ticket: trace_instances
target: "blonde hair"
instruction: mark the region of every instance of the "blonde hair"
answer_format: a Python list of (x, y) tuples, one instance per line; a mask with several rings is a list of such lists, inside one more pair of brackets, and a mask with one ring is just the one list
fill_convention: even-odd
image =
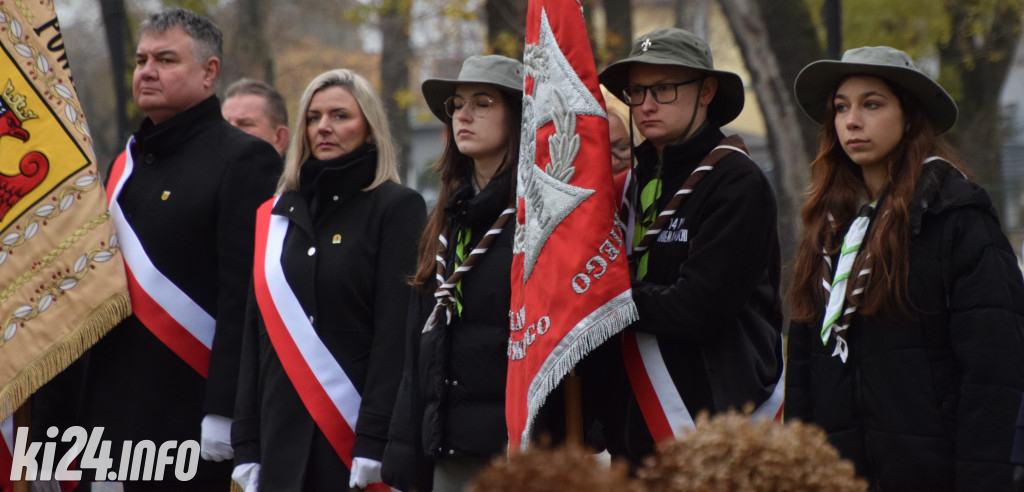
[(607, 109), (608, 118), (616, 118), (621, 122), (624, 129), (629, 132), (632, 140), (632, 145), (635, 147), (644, 141), (643, 137), (635, 126), (630, 133), (631, 122), (630, 121), (630, 112), (629, 107), (614, 95), (603, 85), (601, 85), (601, 90), (604, 97)]
[(292, 135), (288, 148), (284, 171), (278, 183), (277, 193), (299, 189), (299, 169), (310, 157), (311, 153), (306, 130), (306, 115), (314, 95), (325, 88), (340, 87), (349, 91), (355, 99), (361, 110), (368, 127), (371, 140), (376, 145), (378, 159), (375, 179), (364, 190), (370, 190), (387, 181), (400, 182), (397, 168), (396, 155), (390, 130), (382, 103), (369, 83), (365, 78), (348, 69), (335, 69), (323, 73), (314, 78), (306, 88), (301, 98), (296, 118), (292, 127)]

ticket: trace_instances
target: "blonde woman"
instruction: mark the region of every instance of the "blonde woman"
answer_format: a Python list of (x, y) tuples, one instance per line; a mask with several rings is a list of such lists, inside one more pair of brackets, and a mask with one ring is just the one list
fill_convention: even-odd
[(616, 179), (623, 173), (631, 168), (633, 163), (632, 148), (640, 144), (644, 140), (635, 128), (630, 128), (630, 122), (629, 107), (608, 91), (605, 87), (601, 86), (607, 109), (609, 125), (611, 152), (612, 171)]
[(253, 282), (248, 309), (233, 437), (236, 456), (235, 478), (249, 490), (288, 491), (337, 490), (345, 484), (362, 488), (380, 481), (380, 465), (401, 370), (407, 309), (411, 287), (405, 282), (415, 269), (416, 243), (425, 222), (425, 204), (419, 194), (399, 184), (392, 141), (381, 102), (365, 79), (352, 71), (342, 69), (325, 72), (312, 81), (301, 98), (284, 171), (275, 198), (264, 204), (257, 215), (257, 241)]

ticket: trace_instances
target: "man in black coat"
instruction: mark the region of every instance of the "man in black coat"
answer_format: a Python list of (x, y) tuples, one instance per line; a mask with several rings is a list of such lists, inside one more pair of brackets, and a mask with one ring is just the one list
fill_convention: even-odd
[[(271, 196), (282, 165), (274, 147), (229, 125), (222, 116), (215, 92), (222, 54), (222, 36), (211, 21), (185, 9), (172, 9), (151, 15), (140, 27), (133, 83), (134, 100), (147, 116), (113, 167), (107, 190), (114, 198), (111, 207), (127, 269), (134, 314), (117, 326), (74, 365), (36, 396), (36, 427), (67, 422), (67, 388), (79, 394), (77, 411), (71, 422), (87, 428), (104, 427), (103, 440), (111, 440), (112, 470), (118, 470), (123, 443), (150, 440), (159, 448), (163, 442), (195, 440), (203, 444), (197, 472), (186, 485), (177, 481), (172, 467), (165, 467), (162, 482), (137, 482), (118, 475), (128, 490), (228, 490), (231, 470), (230, 430), (238, 371), (241, 330), (252, 263), (256, 206)], [(117, 475), (97, 472), (95, 480), (108, 480)], [(94, 470), (85, 469), (84, 482), (91, 480)]]

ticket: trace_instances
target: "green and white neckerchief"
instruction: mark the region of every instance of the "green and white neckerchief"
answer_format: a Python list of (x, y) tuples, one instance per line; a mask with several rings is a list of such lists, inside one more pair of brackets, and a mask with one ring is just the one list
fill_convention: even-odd
[(424, 333), (431, 331), (439, 321), (438, 316), (443, 310), (445, 314), (444, 325), (450, 324), (452, 315), (452, 306), (456, 305), (456, 311), (461, 315), (461, 280), (473, 267), (478, 260), (487, 252), (490, 245), (503, 230), (505, 226), (516, 212), (516, 207), (510, 206), (501, 212), (499, 216), (491, 227), (483, 236), (477, 245), (469, 252), (470, 237), (469, 228), (465, 228), (457, 233), (456, 250), (456, 263), (453, 274), (445, 280), (444, 276), (449, 242), (443, 233), (438, 236), (439, 248), (435, 257), (436, 265), (436, 271), (435, 275), (438, 285), (434, 295), (437, 302), (426, 322), (423, 329)]
[[(836, 339), (836, 346), (832, 356), (838, 356), (845, 363), (848, 357), (848, 349), (845, 333), (856, 310), (855, 304), (845, 307), (849, 298), (862, 295), (870, 269), (866, 260), (860, 263), (866, 267), (860, 269), (854, 279), (854, 285), (850, 285), (853, 267), (866, 236), (878, 204), (878, 200), (862, 207), (858, 216), (853, 222), (845, 235), (832, 282), (823, 277), (823, 286), (829, 294), (820, 334), (823, 345), (827, 345), (830, 337), (834, 334)], [(824, 257), (827, 267), (827, 271), (831, 272), (831, 259), (826, 251)], [(830, 222), (835, 221), (829, 213)]]
[(709, 174), (720, 160), (730, 152), (739, 152), (749, 157), (742, 139), (734, 134), (724, 138), (707, 154), (674, 194), (660, 213), (657, 209), (657, 204), (662, 192), (661, 165), (658, 166), (657, 178), (653, 179), (646, 184), (640, 194), (640, 213), (639, 222), (635, 227), (633, 237), (633, 246), (630, 256), (631, 271), (635, 280), (643, 280), (648, 270), (648, 248), (662, 232), (664, 228), (705, 176)]
[[(647, 232), (654, 223), (658, 215), (656, 204), (661, 195), (663, 180), (658, 178), (649, 181), (644, 187), (640, 194), (640, 218), (634, 230), (633, 243), (634, 248), (639, 245)], [(643, 280), (647, 273), (649, 251), (644, 251), (631, 264), (633, 276), (635, 280)]]
[[(456, 269), (464, 263), (469, 253), (469, 246), (471, 239), (471, 228), (465, 227), (458, 231), (455, 252), (456, 253), (455, 264)], [(462, 304), (461, 300), (463, 296), (462, 291), (461, 277), (457, 282), (455, 288), (456, 291), (455, 302), (456, 313), (461, 317), (462, 309)]]

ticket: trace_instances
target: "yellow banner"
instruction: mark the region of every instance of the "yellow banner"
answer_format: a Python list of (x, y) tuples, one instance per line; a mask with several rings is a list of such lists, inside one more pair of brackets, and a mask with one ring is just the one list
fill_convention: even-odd
[(14, 412), (33, 392), (71, 363), (130, 312), (123, 264), (110, 219), (86, 121), (75, 92), (53, 1), (16, 0), (0, 2), (0, 215), (0, 421)]

